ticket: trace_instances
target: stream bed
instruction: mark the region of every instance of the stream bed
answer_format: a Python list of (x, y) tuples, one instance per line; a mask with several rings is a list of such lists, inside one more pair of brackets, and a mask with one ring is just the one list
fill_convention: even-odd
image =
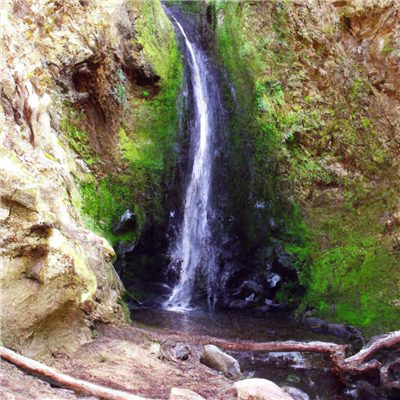
[[(242, 313), (210, 313), (197, 310), (181, 312), (152, 308), (131, 309), (131, 316), (134, 326), (154, 331), (171, 332), (182, 332), (188, 334), (210, 336), (232, 340), (273, 341), (284, 341), (288, 340), (303, 341), (311, 341), (315, 340), (339, 343), (346, 343), (337, 337), (322, 335), (308, 331), (300, 321), (280, 315), (271, 314), (262, 316), (254, 316)], [(293, 352), (285, 353), (253, 351), (226, 351), (237, 359), (243, 373), (243, 378), (264, 378), (272, 381), (279, 386), (289, 386), (297, 388), (308, 394), (310, 399), (321, 400), (343, 400), (352, 398), (338, 379), (332, 369), (332, 365), (328, 356), (322, 354)]]

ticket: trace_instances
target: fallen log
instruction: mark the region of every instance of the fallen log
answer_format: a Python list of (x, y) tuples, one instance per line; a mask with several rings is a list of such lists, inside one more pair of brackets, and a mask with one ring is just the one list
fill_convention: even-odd
[(382, 367), (380, 371), (380, 375), (381, 383), (386, 387), (392, 389), (390, 388), (400, 389), (400, 382), (391, 380), (389, 376), (389, 371), (394, 364), (399, 364), (400, 366), (400, 358), (397, 358), (396, 360), (389, 362), (383, 366)]
[(230, 341), (213, 337), (193, 335), (183, 333), (175, 332), (171, 334), (154, 333), (140, 329), (137, 329), (153, 340), (157, 341), (161, 341), (167, 338), (170, 340), (174, 340), (174, 335), (176, 340), (181, 340), (186, 337), (194, 340), (196, 344), (205, 345), (211, 344), (219, 347), (224, 350), (245, 351), (258, 351), (281, 352), (310, 352), (328, 354), (335, 365), (341, 365), (345, 359), (345, 355), (346, 349), (351, 347), (351, 345), (340, 345), (335, 343), (314, 341), (310, 342), (283, 341), (267, 342), (237, 341)]
[(147, 400), (143, 397), (140, 397), (129, 393), (100, 386), (86, 381), (75, 379), (41, 363), (20, 355), (0, 345), (0, 356), (14, 364), (24, 369), (34, 373), (51, 379), (66, 388), (79, 392), (109, 400)]
[(346, 373), (363, 373), (375, 370), (380, 370), (382, 364), (376, 360), (370, 360), (374, 354), (385, 348), (394, 346), (400, 343), (400, 331), (392, 332), (380, 338), (369, 344), (358, 353), (350, 357), (346, 358), (346, 349), (351, 348), (351, 345), (339, 345), (334, 343), (314, 341), (310, 342), (282, 341), (270, 342), (230, 341), (213, 337), (193, 335), (177, 332), (173, 332), (169, 334), (155, 333), (139, 329), (137, 329), (154, 340), (159, 341), (166, 338), (173, 340), (182, 340), (182, 338), (189, 338), (202, 345), (213, 344), (225, 350), (248, 351), (291, 352), (289, 351), (323, 353), (329, 355), (336, 371)]
[(343, 364), (343, 368), (348, 369), (357, 368), (362, 364), (369, 360), (379, 351), (386, 348), (396, 346), (394, 345), (400, 344), (400, 331), (395, 331), (383, 336), (378, 338), (370, 343), (356, 354), (346, 359)]

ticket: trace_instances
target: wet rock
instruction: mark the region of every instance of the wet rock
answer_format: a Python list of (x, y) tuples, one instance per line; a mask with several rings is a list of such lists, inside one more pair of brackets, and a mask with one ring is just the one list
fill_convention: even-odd
[(136, 217), (134, 213), (129, 210), (126, 210), (124, 214), (121, 217), (119, 222), (116, 227), (113, 228), (113, 232), (116, 233), (120, 233), (125, 232), (129, 230), (134, 230), (136, 223)]
[(281, 277), (277, 274), (270, 274), (267, 279), (270, 284), (270, 288), (276, 287), (277, 283), (281, 280)]
[(172, 388), (171, 391), (170, 400), (204, 400), (204, 397), (203, 397), (196, 393), (191, 390), (187, 389), (176, 388)]
[(310, 398), (308, 395), (308, 394), (297, 388), (287, 386), (283, 386), (285, 387), (282, 387), (282, 390), (289, 394), (289, 395), (293, 397), (294, 400), (310, 400)]
[(358, 381), (356, 387), (348, 391), (348, 393), (352, 399), (357, 400), (366, 400), (364, 399), (373, 400), (387, 400), (387, 396), (379, 389), (375, 387), (369, 383), (365, 381)]
[(244, 380), (237, 382), (233, 385), (233, 391), (236, 395), (238, 400), (293, 400), (294, 398), (276, 385), (276, 384), (268, 380), (264, 379), (255, 378), (251, 379)]
[(240, 368), (239, 364), (237, 360), (231, 356), (225, 353), (217, 347), (213, 345), (205, 345), (204, 348), (204, 352), (200, 359), (201, 363), (202, 363), (223, 373), (227, 377), (232, 379), (236, 379), (240, 374)]
[(329, 335), (333, 335), (343, 339), (358, 342), (363, 345), (364, 341), (360, 332), (353, 327), (348, 325), (344, 325), (329, 323), (323, 320), (316, 318), (307, 318), (303, 320), (307, 328), (308, 329), (314, 332)]

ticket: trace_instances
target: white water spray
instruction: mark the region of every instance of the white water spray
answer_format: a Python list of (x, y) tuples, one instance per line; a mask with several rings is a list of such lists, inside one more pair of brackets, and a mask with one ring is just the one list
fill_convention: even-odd
[(210, 141), (211, 137), (209, 116), (207, 110), (207, 104), (208, 96), (206, 82), (206, 69), (200, 52), (195, 53), (192, 43), (188, 39), (181, 25), (174, 18), (183, 36), (190, 55), (193, 72), (192, 76), (194, 95), (196, 126), (199, 131), (199, 139), (194, 152), (193, 168), (186, 195), (183, 226), (173, 262), (181, 261), (181, 272), (179, 281), (175, 288), (166, 305), (175, 309), (188, 309), (191, 301), (196, 271), (204, 259), (208, 241), (210, 237), (209, 233), (207, 213), (211, 180), (211, 166), (212, 162)]

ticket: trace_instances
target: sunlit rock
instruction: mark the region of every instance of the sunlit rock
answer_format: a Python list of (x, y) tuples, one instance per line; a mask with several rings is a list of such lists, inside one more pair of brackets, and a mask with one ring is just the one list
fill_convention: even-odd
[(240, 374), (240, 367), (238, 361), (231, 356), (225, 353), (217, 347), (213, 345), (206, 345), (204, 348), (204, 352), (200, 359), (202, 363), (215, 369), (223, 373), (227, 377), (232, 379), (236, 379)]
[(236, 382), (233, 386), (233, 391), (236, 395), (238, 400), (293, 400), (294, 398), (280, 388), (274, 383), (270, 381), (265, 379), (253, 378)]

